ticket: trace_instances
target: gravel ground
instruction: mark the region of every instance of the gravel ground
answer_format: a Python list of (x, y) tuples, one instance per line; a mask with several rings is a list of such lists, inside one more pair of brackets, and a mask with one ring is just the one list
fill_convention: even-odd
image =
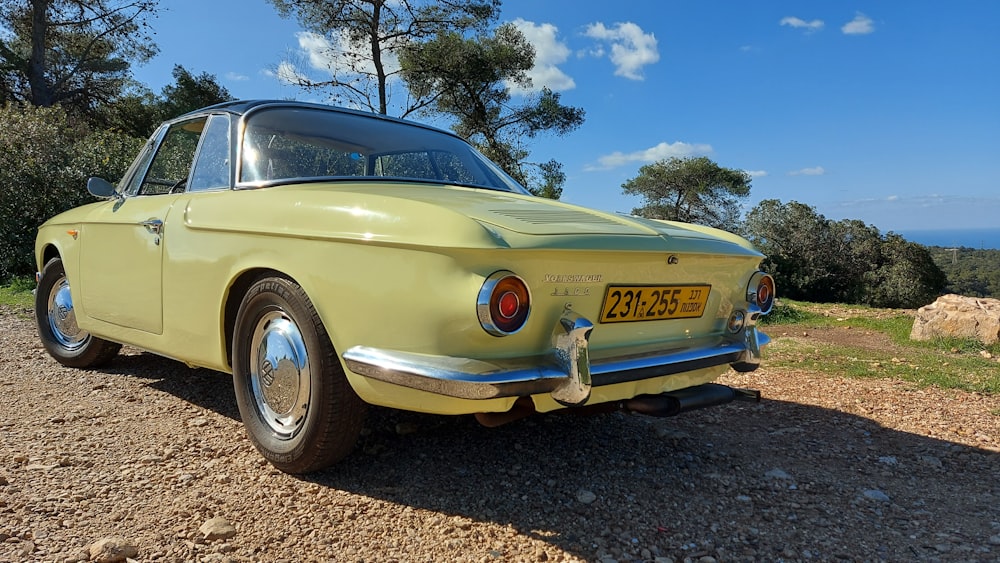
[(294, 477), (275, 471), (254, 451), (242, 430), (229, 377), (127, 349), (108, 369), (88, 372), (63, 368), (44, 354), (27, 311), (0, 310), (0, 561), (70, 561), (130, 559), (141, 561), (696, 561), (1000, 561), (1000, 398), (917, 387), (896, 381), (840, 379), (804, 372), (763, 368), (752, 374), (726, 376), (727, 383), (761, 389), (766, 399), (760, 404), (738, 403), (663, 420), (617, 413), (585, 418), (563, 415), (538, 416), (495, 429), (482, 428), (470, 417), (436, 417), (372, 408), (359, 449), (340, 465), (310, 477)]

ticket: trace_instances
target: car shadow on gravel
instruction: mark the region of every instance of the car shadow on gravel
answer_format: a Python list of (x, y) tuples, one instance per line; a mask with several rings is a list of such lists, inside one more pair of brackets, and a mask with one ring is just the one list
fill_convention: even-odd
[[(353, 455), (325, 472), (294, 478), (304, 487), (315, 485), (378, 500), (401, 509), (425, 510), (427, 522), (443, 516), (429, 533), (457, 555), (475, 554), (486, 560), (553, 558), (562, 552), (587, 560), (649, 561), (661, 556), (683, 560), (709, 556), (721, 560), (996, 560), (1000, 555), (1000, 491), (997, 478), (998, 453), (884, 427), (870, 419), (835, 410), (791, 402), (767, 400), (755, 405), (737, 403), (662, 420), (617, 412), (584, 418), (565, 414), (538, 415), (498, 428), (483, 428), (471, 416), (443, 417), (370, 407), (363, 435)], [(149, 379), (148, 386), (231, 419), (239, 419), (229, 376), (208, 370), (195, 370), (156, 356), (145, 354), (117, 358), (108, 372)], [(536, 552), (523, 552), (524, 543), (477, 536), (479, 523), (499, 524), (535, 541)], [(330, 512), (329, 522), (365, 527), (366, 521), (344, 522), (345, 518), (365, 518)]]
[(703, 554), (725, 559), (836, 558), (903, 560), (942, 557), (995, 559), (1000, 553), (995, 536), (1000, 533), (1000, 495), (997, 479), (1000, 454), (885, 428), (863, 417), (796, 403), (766, 401), (756, 406), (734, 405), (663, 420), (619, 413), (586, 418), (564, 415), (540, 416), (501, 428), (483, 429), (469, 417), (443, 418), (380, 410), (373, 413), (369, 431), (356, 454), (338, 467), (306, 479), (317, 484), (428, 511), (499, 523), (588, 560), (608, 555), (619, 560), (649, 560), (659, 554), (682, 558)]
[(183, 363), (147, 352), (130, 351), (117, 356), (110, 365), (95, 371), (103, 373), (148, 380), (146, 384), (151, 388), (177, 397), (189, 403), (213, 411), (233, 420), (241, 420), (236, 403), (231, 375), (203, 368), (189, 368)]

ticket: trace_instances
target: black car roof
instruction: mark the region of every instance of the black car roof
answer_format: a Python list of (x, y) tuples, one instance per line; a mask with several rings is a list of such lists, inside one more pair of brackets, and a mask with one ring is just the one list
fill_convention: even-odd
[(265, 99), (253, 99), (249, 100), (237, 100), (220, 103), (189, 112), (170, 120), (174, 121), (201, 114), (221, 111), (225, 111), (241, 117), (252, 109), (262, 106), (267, 106), (316, 109), (350, 114), (415, 126), (440, 132), (453, 136), (458, 137), (454, 132), (421, 123), (375, 113), (316, 103), (287, 100)]

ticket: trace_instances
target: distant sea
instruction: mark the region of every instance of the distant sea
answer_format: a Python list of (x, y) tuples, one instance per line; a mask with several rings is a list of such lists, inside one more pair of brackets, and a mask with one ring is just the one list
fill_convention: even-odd
[(988, 229), (903, 230), (896, 232), (907, 240), (927, 246), (936, 246), (949, 248), (962, 247), (977, 249), (1000, 249), (1000, 228), (991, 228)]

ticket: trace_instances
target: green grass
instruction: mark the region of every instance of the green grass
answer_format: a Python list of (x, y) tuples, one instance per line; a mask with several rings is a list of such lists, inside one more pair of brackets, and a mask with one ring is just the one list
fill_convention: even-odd
[(32, 291), (36, 285), (33, 280), (26, 278), (17, 278), (4, 285), (0, 285), (0, 306), (7, 306), (19, 308), (31, 308), (33, 305), (33, 298)]
[[(769, 321), (767, 330), (774, 336), (785, 332), (792, 335), (805, 333), (814, 328), (850, 328), (877, 332), (888, 336), (892, 344), (882, 347), (851, 346), (810, 339), (777, 338), (766, 350), (766, 365), (778, 367), (787, 367), (859, 378), (891, 378), (909, 381), (922, 386), (931, 386), (1000, 395), (1000, 344), (986, 346), (976, 340), (951, 338), (928, 341), (910, 341), (909, 336), (913, 322), (912, 316), (887, 310), (877, 310), (861, 307), (836, 306), (836, 317), (815, 312), (826, 306), (807, 303), (785, 302), (781, 307), (788, 309)], [(993, 358), (984, 357), (984, 352)]]

